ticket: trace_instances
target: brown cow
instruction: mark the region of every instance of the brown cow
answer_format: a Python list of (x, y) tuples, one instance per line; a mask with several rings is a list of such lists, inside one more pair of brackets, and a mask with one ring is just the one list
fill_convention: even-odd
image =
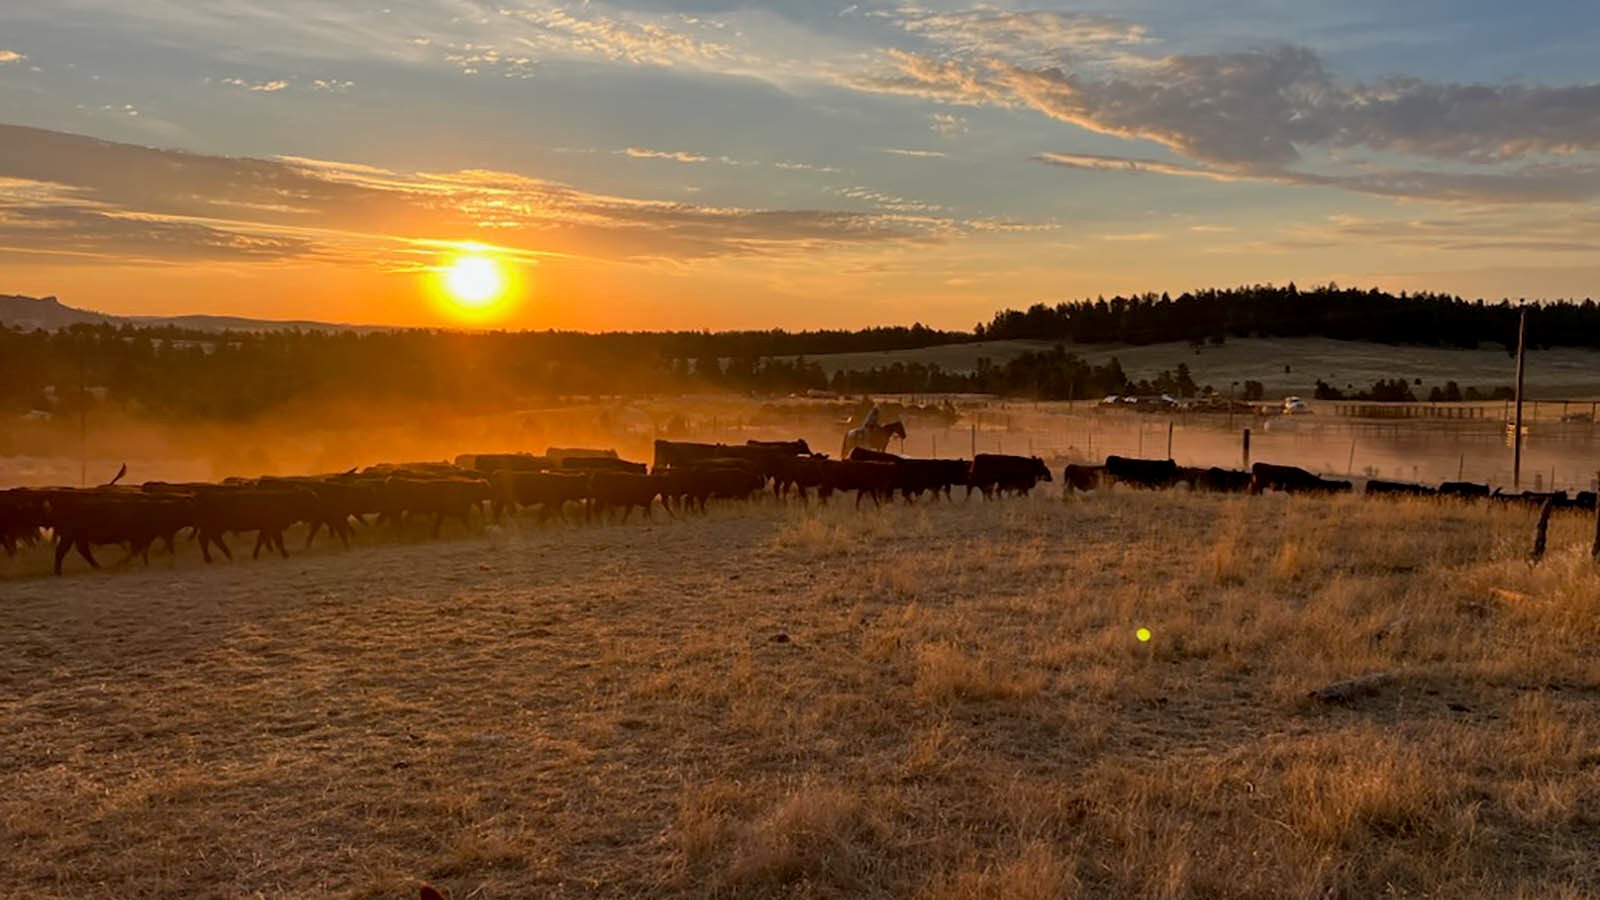
[(420, 477), (413, 475), (392, 475), (384, 480), (378, 494), (381, 516), (395, 521), (399, 530), (404, 531), (407, 516), (433, 515), (432, 537), (439, 537), (445, 519), (458, 518), (470, 529), (471, 512), (492, 499), (489, 480), (479, 477)]
[(196, 509), (191, 499), (183, 496), (148, 496), (135, 488), (106, 487), (81, 489), (48, 489), (40, 492), (44, 499), (45, 519), (56, 538), (54, 573), (61, 575), (65, 558), (74, 548), (92, 568), (100, 568), (91, 548), (97, 545), (120, 545), (128, 550), (124, 562), (138, 555), (148, 564), (149, 550), (156, 541), (163, 540), (171, 552), (177, 532), (196, 523)]
[(1092, 465), (1068, 464), (1063, 471), (1063, 480), (1065, 488), (1082, 492), (1088, 492), (1096, 490), (1100, 487), (1106, 474), (1106, 467), (1102, 465)]
[(587, 501), (590, 495), (590, 475), (583, 473), (561, 472), (526, 472), (501, 470), (491, 476), (491, 508), (497, 520), (503, 511), (515, 512), (525, 508), (536, 508), (539, 522), (543, 523), (553, 516), (566, 522), (565, 507), (569, 502), (584, 505), (587, 519)]
[(670, 510), (674, 503), (704, 512), (708, 499), (717, 498), (746, 500), (764, 487), (765, 478), (746, 461), (736, 460), (714, 461), (704, 465), (682, 465), (662, 471), (661, 493), (664, 505)]
[(594, 502), (595, 514), (603, 524), (607, 509), (619, 508), (623, 510), (621, 522), (625, 524), (633, 508), (641, 508), (646, 519), (650, 519), (652, 505), (665, 487), (668, 476), (606, 471), (599, 471), (592, 474), (590, 492)]

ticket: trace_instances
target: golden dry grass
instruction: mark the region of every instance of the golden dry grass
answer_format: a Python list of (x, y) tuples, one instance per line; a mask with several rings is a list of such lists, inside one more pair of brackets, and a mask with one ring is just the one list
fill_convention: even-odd
[[(1150, 897), (1595, 896), (1600, 885), (1600, 580), (1587, 556), (1588, 520), (1558, 517), (1544, 566), (1523, 563), (1532, 512), (1425, 503), (1120, 493), (1083, 499), (812, 511), (766, 505), (645, 527), (504, 529), (474, 539), (386, 545), (205, 569), (184, 562), (116, 574), (0, 581), (0, 896), (410, 897), (423, 877), (464, 897)], [(1311, 688), (1376, 671), (1390, 674), (1375, 693), (1335, 707), (1306, 699)]]

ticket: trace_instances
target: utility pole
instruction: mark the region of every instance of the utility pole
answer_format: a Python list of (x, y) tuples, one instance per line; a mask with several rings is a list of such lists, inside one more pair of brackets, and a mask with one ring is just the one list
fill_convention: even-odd
[(1519, 321), (1514, 398), (1515, 408), (1513, 430), (1513, 490), (1520, 489), (1520, 472), (1522, 453), (1524, 364), (1525, 342), (1526, 309), (1522, 308)]
[(79, 409), (80, 479), (80, 487), (87, 487), (87, 426), (86, 422), (88, 401), (88, 396), (86, 380), (86, 355), (83, 339), (80, 335), (78, 343), (80, 386), (78, 401)]

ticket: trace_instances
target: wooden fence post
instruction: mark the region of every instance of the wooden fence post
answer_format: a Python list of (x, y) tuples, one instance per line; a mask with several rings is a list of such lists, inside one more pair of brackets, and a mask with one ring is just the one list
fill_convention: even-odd
[[(1598, 562), (1600, 562), (1600, 500), (1596, 501), (1596, 518), (1595, 535), (1591, 550), (1591, 556)], [(1597, 481), (1600, 481), (1600, 472), (1597, 472)]]
[(1536, 527), (1534, 542), (1529, 555), (1529, 564), (1536, 564), (1542, 560), (1546, 550), (1549, 521), (1554, 508), (1555, 498), (1551, 495), (1543, 504)]

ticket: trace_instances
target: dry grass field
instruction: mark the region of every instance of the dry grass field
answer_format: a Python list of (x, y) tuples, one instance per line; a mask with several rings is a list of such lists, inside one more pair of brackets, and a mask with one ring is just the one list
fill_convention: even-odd
[[(205, 568), (187, 559), (113, 574), (0, 580), (0, 895), (8, 897), (411, 897), (423, 877), (466, 897), (1375, 897), (1580, 897), (1600, 894), (1600, 584), (1587, 554), (1590, 520), (1558, 517), (1544, 565), (1524, 564), (1532, 512), (1427, 503), (1115, 493), (1085, 499), (904, 506), (875, 511), (729, 508), (697, 520), (592, 529), (518, 527), (433, 543), (395, 543)], [(1307, 691), (1371, 672), (1386, 676), (1346, 703), (1322, 704)]]

